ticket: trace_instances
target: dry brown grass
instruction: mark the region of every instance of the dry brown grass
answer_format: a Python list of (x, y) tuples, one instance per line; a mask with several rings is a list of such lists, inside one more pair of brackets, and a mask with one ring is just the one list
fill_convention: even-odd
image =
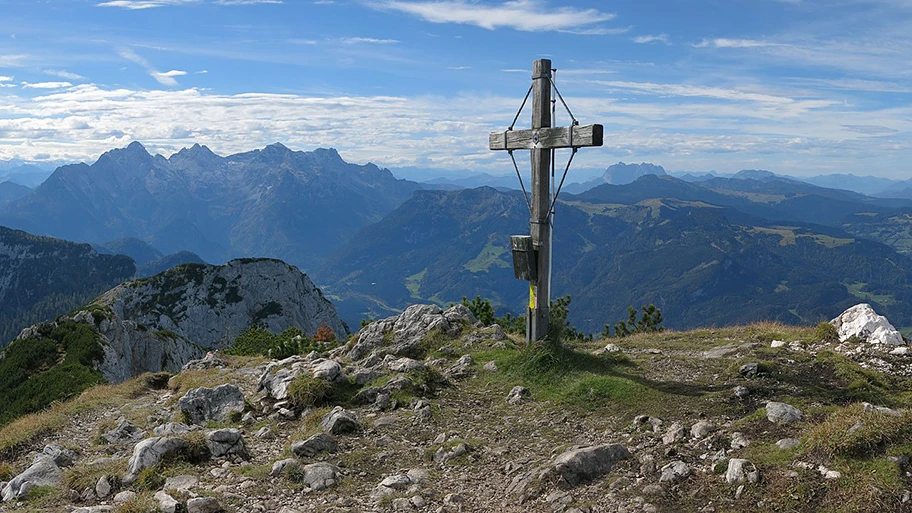
[(75, 414), (91, 412), (114, 407), (141, 396), (149, 391), (139, 378), (116, 385), (101, 385), (88, 389), (72, 401), (54, 403), (46, 410), (19, 418), (0, 429), (0, 459), (9, 461), (16, 458), (19, 453), (38, 438), (57, 431), (64, 427)]

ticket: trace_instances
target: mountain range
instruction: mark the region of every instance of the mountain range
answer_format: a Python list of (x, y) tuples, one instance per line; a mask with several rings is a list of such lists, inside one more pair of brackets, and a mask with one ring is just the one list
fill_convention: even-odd
[[(831, 317), (860, 298), (872, 301), (903, 325), (912, 324), (912, 309), (906, 301), (912, 291), (912, 262), (895, 248), (846, 232), (843, 223), (860, 215), (896, 211), (862, 195), (789, 181), (717, 178), (699, 185), (667, 176), (646, 175), (628, 185), (605, 184), (578, 195), (568, 195), (557, 205), (554, 242), (554, 294), (572, 296), (571, 319), (583, 330), (594, 333), (624, 317), (627, 306), (654, 303), (662, 309), (669, 327), (685, 328), (710, 324), (723, 325), (769, 319), (792, 323), (810, 323)], [(528, 286), (512, 279), (509, 235), (527, 231), (528, 215), (522, 193), (505, 193), (489, 188), (459, 191), (422, 191), (377, 224), (365, 228), (352, 242), (337, 252), (316, 272), (346, 318), (382, 315), (420, 300), (442, 303), (458, 301), (463, 295), (489, 297), (497, 306), (515, 313), (528, 293)]]
[[(418, 300), (445, 304), (476, 295), (490, 298), (501, 310), (520, 314), (529, 286), (512, 278), (508, 236), (528, 231), (528, 215), (522, 194), (505, 188), (462, 189), (449, 178), (442, 188), (395, 178), (387, 169), (346, 163), (333, 149), (295, 152), (279, 144), (222, 158), (199, 144), (168, 157), (150, 155), (139, 142), (125, 148), (104, 153), (95, 163), (63, 166), (38, 187), (0, 207), (0, 222), (60, 237), (93, 242), (99, 252), (126, 254), (136, 262), (136, 276), (150, 276), (181, 263), (220, 262), (232, 257), (278, 257), (310, 270), (349, 323), (393, 313)], [(871, 197), (857, 192), (820, 186), (761, 170), (744, 170), (730, 176), (709, 175), (685, 180), (669, 175), (660, 165), (618, 163), (574, 196), (566, 189), (556, 211), (554, 293), (573, 295), (572, 319), (583, 329), (594, 332), (624, 316), (627, 306), (654, 302), (663, 309), (668, 327), (683, 328), (707, 323), (726, 324), (772, 318), (792, 323), (814, 322), (859, 297), (876, 303), (903, 325), (912, 325), (912, 318), (900, 299), (908, 293), (907, 255), (912, 249), (912, 199)]]
[(244, 255), (278, 257), (305, 268), (311, 266), (367, 224), (378, 220), (421, 187), (416, 183), (395, 179), (389, 171), (370, 164), (362, 166), (346, 163), (334, 149), (322, 149), (311, 152), (295, 152), (278, 143), (259, 150), (222, 157), (199, 145), (184, 149), (168, 158), (150, 155), (140, 143), (107, 152), (91, 165), (78, 164), (61, 167), (31, 193), (0, 208), (0, 224), (42, 235), (98, 243), (124, 237), (140, 238), (167, 254), (188, 250), (213, 263)]

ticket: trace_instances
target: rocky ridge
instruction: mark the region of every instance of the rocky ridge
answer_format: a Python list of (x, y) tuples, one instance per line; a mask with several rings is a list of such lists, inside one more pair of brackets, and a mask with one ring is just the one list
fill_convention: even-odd
[[(363, 328), (346, 346), (324, 354), (307, 354), (279, 361), (208, 356), (172, 377), (165, 388), (149, 377), (120, 385), (130, 399), (114, 408), (83, 411), (58, 429), (8, 444), (9, 430), (0, 431), (0, 453), (14, 470), (3, 485), (1, 512), (70, 510), (81, 513), (152, 511), (266, 511), (293, 512), (482, 511), (648, 512), (663, 511), (900, 511), (912, 506), (912, 475), (904, 437), (912, 428), (909, 400), (902, 394), (912, 367), (910, 357), (859, 333), (843, 341), (815, 331), (772, 324), (630, 337), (612, 342), (580, 343), (566, 356), (573, 365), (552, 375), (544, 366), (531, 373), (519, 339), (496, 328), (479, 326), (468, 310), (421, 305)], [(333, 390), (325, 400), (313, 402), (314, 390)], [(866, 383), (847, 382), (843, 376), (864, 376)]]
[[(267, 259), (239, 259), (222, 265), (186, 264), (149, 278), (128, 282), (111, 289), (87, 306), (71, 315), (60, 317), (51, 325), (59, 325), (73, 321), (90, 325), (98, 332), (104, 356), (96, 367), (109, 382), (118, 383), (146, 372), (178, 372), (190, 360), (201, 357), (207, 350), (224, 347), (250, 326), (258, 325), (276, 333), (294, 325), (311, 335), (325, 323), (341, 340), (348, 335), (348, 328), (339, 318), (332, 304), (307, 276), (294, 267), (277, 260)], [(22, 331), (17, 340), (26, 340), (37, 336), (41, 326), (33, 326)]]

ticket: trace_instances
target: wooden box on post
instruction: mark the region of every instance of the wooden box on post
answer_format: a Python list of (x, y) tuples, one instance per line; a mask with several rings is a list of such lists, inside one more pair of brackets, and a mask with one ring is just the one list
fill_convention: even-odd
[(534, 249), (532, 237), (528, 235), (515, 235), (510, 237), (513, 260), (514, 274), (517, 279), (533, 282), (537, 280), (537, 262), (536, 253)]

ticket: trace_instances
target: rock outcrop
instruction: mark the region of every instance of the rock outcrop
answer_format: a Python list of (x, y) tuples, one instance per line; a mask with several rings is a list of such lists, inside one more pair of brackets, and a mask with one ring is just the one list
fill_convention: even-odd
[[(58, 323), (73, 321), (90, 325), (98, 332), (103, 354), (96, 367), (107, 381), (117, 383), (146, 372), (179, 372), (185, 364), (206, 354), (208, 349), (224, 347), (250, 326), (258, 325), (277, 333), (294, 325), (311, 335), (324, 325), (328, 326), (340, 340), (348, 335), (348, 328), (338, 316), (334, 307), (308, 277), (293, 266), (271, 259), (238, 259), (220, 266), (185, 264), (149, 278), (127, 282), (108, 291), (83, 310), (59, 319)], [(38, 330), (33, 328), (24, 329), (18, 338), (25, 339), (37, 336)]]
[(903, 337), (885, 317), (877, 314), (869, 304), (862, 303), (848, 309), (830, 322), (836, 327), (840, 342), (844, 342), (852, 337), (857, 337), (868, 342), (876, 344), (884, 344), (900, 346), (905, 345)]
[(433, 330), (440, 330), (444, 335), (455, 336), (464, 325), (474, 325), (477, 321), (472, 313), (464, 305), (456, 305), (444, 311), (435, 305), (412, 305), (399, 315), (373, 322), (359, 332), (357, 341), (347, 354), (352, 360), (360, 360), (370, 355), (380, 358), (388, 354), (399, 356), (414, 356), (422, 340)]

